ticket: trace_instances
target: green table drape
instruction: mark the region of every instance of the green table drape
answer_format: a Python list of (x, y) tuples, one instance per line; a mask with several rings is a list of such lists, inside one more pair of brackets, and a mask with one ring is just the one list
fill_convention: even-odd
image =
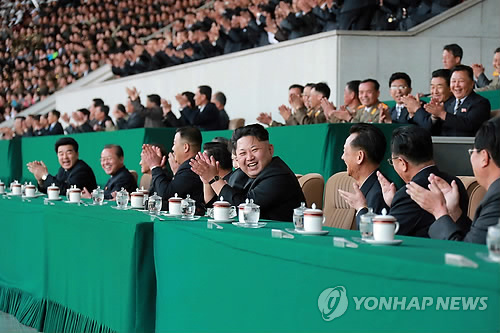
[[(476, 257), (476, 252), (487, 252), (486, 246), (407, 237), (396, 237), (404, 242), (398, 247), (360, 244), (358, 249), (333, 247), (332, 235), (350, 238), (360, 234), (354, 231), (331, 229), (328, 236), (307, 236), (295, 235), (295, 239), (276, 239), (271, 237), (271, 229), (290, 227), (291, 223), (272, 222), (262, 229), (241, 229), (229, 224), (222, 224), (224, 229), (207, 229), (207, 222), (183, 222), (171, 220), (154, 224), (155, 261), (157, 281), (157, 303), (156, 332), (403, 332), (497, 332), (500, 328), (500, 265), (483, 261)], [(435, 304), (423, 310), (395, 308), (390, 310), (369, 309), (375, 301), (368, 302), (368, 309), (361, 305), (357, 311), (355, 297), (387, 297), (407, 297), (405, 308), (409, 306), (410, 298), (417, 297), (421, 304), (423, 297), (433, 298)], [(324, 321), (318, 306), (318, 297), (325, 289), (343, 286), (347, 292), (348, 305), (345, 313), (332, 321)], [(487, 308), (482, 310), (436, 310), (437, 297), (487, 297)], [(447, 266), (443, 260), (446, 252), (461, 254), (479, 263), (479, 268), (475, 269)]]
[(148, 216), (137, 211), (118, 211), (110, 208), (111, 204), (99, 207), (68, 204), (60, 201), (52, 205), (44, 205), (42, 198), (33, 199), (29, 202), (22, 202), (20, 198), (0, 199), (1, 217), (0, 224), (0, 310), (14, 315), (23, 323), (44, 332), (154, 332), (156, 288), (153, 257), (153, 226)]
[(7, 187), (12, 181), (16, 179), (20, 179), (22, 174), (21, 167), (22, 163), (20, 151), (21, 151), (21, 144), (22, 140), (18, 138), (11, 140), (0, 140), (0, 179), (5, 183)]

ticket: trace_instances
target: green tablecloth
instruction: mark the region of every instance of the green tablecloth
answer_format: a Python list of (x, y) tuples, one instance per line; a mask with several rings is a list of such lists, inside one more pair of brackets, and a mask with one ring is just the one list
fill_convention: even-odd
[[(354, 231), (331, 229), (329, 235), (320, 237), (296, 235), (294, 240), (271, 238), (271, 228), (284, 229), (292, 224), (273, 222), (261, 229), (241, 229), (229, 224), (223, 224), (223, 230), (207, 229), (206, 222), (191, 222), (169, 221), (155, 223), (154, 230), (155, 264), (157, 280), (157, 303), (156, 332), (403, 332), (498, 332), (500, 328), (500, 265), (486, 262), (476, 257), (476, 252), (486, 252), (486, 246), (407, 237), (396, 237), (403, 240), (403, 244), (397, 247), (360, 244), (358, 249), (333, 247), (332, 236), (350, 237), (360, 235)], [(345, 313), (331, 321), (324, 321), (318, 306), (318, 297), (326, 288), (345, 287), (348, 303)], [(374, 304), (374, 299), (356, 309), (356, 302), (362, 297), (399, 297), (399, 302), (406, 296), (405, 309), (415, 296), (421, 305), (424, 297), (432, 298), (435, 303), (424, 310), (401, 310), (402, 304), (396, 310), (370, 309)], [(436, 310), (437, 297), (481, 297), (487, 297), (487, 308), (483, 310)], [(479, 269), (452, 267), (444, 264), (445, 252), (461, 254), (479, 263)]]
[(57, 201), (54, 206), (44, 206), (42, 197), (23, 203), (20, 198), (0, 199), (0, 210), (2, 214), (0, 221), (0, 310), (14, 315), (23, 323), (44, 332), (153, 332), (155, 319), (155, 282), (152, 241), (153, 229), (149, 217), (140, 212), (113, 210), (110, 204), (101, 207), (79, 206)]
[(12, 181), (16, 179), (20, 179), (22, 174), (21, 167), (22, 160), (21, 159), (21, 139), (16, 139), (12, 140), (0, 140), (0, 179), (8, 186)]

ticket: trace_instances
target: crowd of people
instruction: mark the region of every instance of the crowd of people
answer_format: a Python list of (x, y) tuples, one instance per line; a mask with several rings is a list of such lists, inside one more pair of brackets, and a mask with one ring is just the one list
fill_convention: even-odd
[[(333, 0), (233, 0), (208, 2), (200, 0), (188, 0), (180, 1), (164, 0), (160, 2), (132, 0), (118, 2), (110, 0), (95, 0), (82, 2), (78, 0), (38, 1), (36, 7), (31, 1), (13, 2), (3, 0), (0, 4), (1, 17), (0, 36), (0, 62), (2, 69), (0, 80), (0, 122), (14, 117), (18, 113), (105, 64), (111, 64), (114, 75), (121, 77), (269, 44), (336, 29), (373, 29), (382, 30), (397, 29), (404, 30), (429, 18), (460, 2), (459, 0), (441, 1), (379, 1), (365, 1), (347, 0), (338, 2)], [(162, 33), (158, 33), (163, 27), (171, 27)]]

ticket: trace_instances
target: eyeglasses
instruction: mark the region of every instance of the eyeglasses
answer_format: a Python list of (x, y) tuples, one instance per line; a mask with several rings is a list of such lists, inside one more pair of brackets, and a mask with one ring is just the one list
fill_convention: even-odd
[(390, 157), (392, 158), (388, 158), (387, 161), (389, 165), (394, 166), (394, 161), (392, 160), (399, 159), (399, 157)]
[(404, 90), (408, 88), (407, 86), (392, 86), (391, 85), (390, 90)]
[(479, 149), (473, 148), (475, 149), (468, 149), (469, 156), (473, 156), (471, 155), (475, 152), (477, 153), (483, 150), (484, 149)]

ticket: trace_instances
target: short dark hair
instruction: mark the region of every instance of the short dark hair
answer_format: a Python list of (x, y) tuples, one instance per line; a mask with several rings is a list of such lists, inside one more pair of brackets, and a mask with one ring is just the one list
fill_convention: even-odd
[(73, 146), (74, 151), (77, 152), (78, 152), (79, 145), (78, 144), (76, 140), (70, 137), (65, 137), (58, 139), (55, 144), (55, 152), (57, 153), (59, 147), (65, 145), (69, 145)]
[(202, 85), (198, 87), (200, 94), (205, 95), (208, 101), (210, 101), (211, 100), (212, 90), (210, 86), (206, 85)]
[(120, 145), (112, 144), (106, 144), (103, 149), (113, 149), (116, 154), (118, 158), (124, 157), (124, 152), (121, 146)]
[(494, 55), (496, 53), (500, 53), (500, 47), (498, 48), (494, 51)]
[(109, 113), (109, 106), (105, 105), (101, 105), (99, 106), (100, 110), (100, 111), (104, 112), (107, 117)]
[(409, 88), (411, 88), (411, 79), (407, 73), (401, 72), (397, 72), (392, 74), (389, 80), (389, 87), (391, 87), (392, 82), (396, 80), (400, 80), (400, 79), (405, 81)]
[(347, 82), (347, 84), (346, 85), (348, 89), (349, 90), (355, 93), (356, 96), (360, 95), (359, 94), (359, 86), (361, 82), (360, 80), (354, 80)]
[(303, 92), (304, 88), (305, 87), (299, 84), (293, 84), (289, 86), (288, 90), (295, 89), (299, 89), (301, 93)]
[(320, 82), (320, 83), (315, 84), (312, 88), (319, 92), (325, 97), (328, 99), (330, 96), (331, 91), (330, 90), (329, 86), (325, 83), (324, 82)]
[(214, 96), (214, 97), (218, 102), (224, 106), (225, 106), (227, 100), (225, 94), (221, 92), (217, 92)]
[(463, 49), (457, 44), (448, 44), (443, 47), (443, 50), (445, 50), (453, 54), (454, 57), (459, 57), (460, 59), (461, 60), (463, 56)]
[(186, 127), (177, 128), (176, 133), (180, 133), (180, 137), (188, 142), (190, 146), (193, 146), (194, 151), (200, 151), (202, 142), (202, 137), (201, 133), (199, 129), (195, 127), (190, 127), (186, 126)]
[(85, 108), (80, 108), (82, 109), (78, 109), (77, 111), (82, 113), (87, 116), (91, 115), (90, 114), (89, 110)]
[(124, 105), (122, 104), (117, 104), (117, 106), (116, 106), (119, 111), (125, 114), (126, 114), (126, 109)]
[(102, 105), (104, 105), (104, 101), (102, 99), (98, 98), (94, 98), (93, 101), (95, 107)]
[(216, 142), (225, 144), (226, 145), (229, 152), (231, 152), (233, 147), (232, 148), (231, 140), (224, 137), (214, 137), (212, 140), (212, 142)]
[(161, 99), (159, 95), (155, 94), (151, 94), (147, 96), (147, 97), (151, 103), (156, 104), (154, 105), (160, 106), (161, 102)]
[(445, 79), (449, 87), (450, 85), (451, 71), (448, 69), (439, 69), (432, 72), (432, 78), (441, 78)]
[(20, 120), (24, 121), (27, 119), (23, 116), (16, 116), (15, 119), (22, 119)]
[(386, 139), (381, 129), (371, 124), (365, 123), (360, 123), (352, 126), (349, 132), (351, 134), (357, 134), (357, 137), (351, 142), (351, 146), (358, 148), (363, 150), (367, 156), (367, 157), (372, 163), (379, 164), (381, 163), (384, 157), (385, 152), (387, 143)]
[(365, 83), (373, 83), (376, 91), (379, 91), (380, 87), (380, 85), (377, 80), (369, 78), (368, 79), (362, 80), (360, 83), (360, 84)]
[(410, 162), (414, 164), (421, 164), (433, 160), (433, 147), (431, 133), (427, 130), (423, 128), (415, 126), (406, 126), (402, 127), (398, 127), (393, 131), (391, 145), (392, 153), (397, 156), (403, 156)]
[(241, 127), (235, 130), (232, 136), (231, 140), (234, 148), (236, 148), (237, 142), (240, 138), (247, 136), (251, 136), (255, 137), (259, 141), (269, 141), (269, 134), (268, 132), (262, 125), (258, 124), (250, 124), (252, 125), (247, 125), (243, 127)]
[(193, 93), (189, 91), (186, 91), (181, 94), (184, 95), (188, 100), (189, 105), (190, 103), (190, 108), (194, 108), (196, 105), (194, 99), (194, 93)]
[(219, 142), (208, 142), (203, 145), (203, 149), (209, 156), (213, 156), (215, 160), (219, 162), (220, 167), (225, 170), (232, 170), (232, 159), (231, 154), (226, 144)]
[(456, 65), (451, 71), (451, 75), (453, 75), (453, 73), (458, 71), (462, 71), (466, 72), (471, 80), (474, 81), (474, 76), (473, 71), (471, 67), (466, 65)]
[(309, 87), (311, 88), (314, 87), (315, 83), (307, 83), (304, 87), (304, 88)]
[(488, 121), (484, 122), (476, 134), (474, 144), (474, 148), (481, 150), (486, 150), (489, 154), (496, 165), (496, 166), (500, 168), (500, 117), (496, 117)]
[(60, 118), (60, 112), (54, 109), (48, 112), (51, 113), (58, 119)]

